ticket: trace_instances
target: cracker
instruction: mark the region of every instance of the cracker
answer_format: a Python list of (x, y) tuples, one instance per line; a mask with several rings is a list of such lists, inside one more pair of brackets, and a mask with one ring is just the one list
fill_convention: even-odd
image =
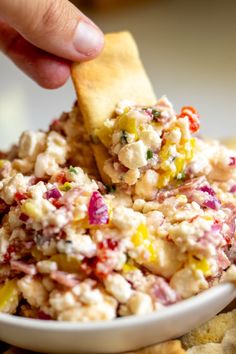
[(210, 344), (206, 344), (193, 347), (187, 351), (187, 354), (223, 354), (224, 352), (221, 344), (213, 343), (208, 343)]
[(236, 325), (236, 310), (231, 311), (233, 312), (223, 313), (218, 315), (211, 320), (199, 327), (191, 331), (185, 335), (181, 338), (184, 348), (190, 348), (197, 345), (209, 343), (221, 343), (222, 340), (226, 331), (230, 329)]
[(235, 354), (236, 352), (236, 327), (234, 327), (227, 331), (223, 339), (222, 343), (223, 353), (228, 354)]
[(128, 353), (131, 354), (185, 354), (186, 352), (182, 347), (181, 342), (178, 340), (172, 340), (170, 341), (152, 346), (138, 351), (134, 353)]
[[(78, 103), (80, 107), (88, 133), (91, 137), (95, 138), (97, 129), (101, 128), (105, 120), (112, 117), (116, 105), (120, 100), (124, 99), (132, 101), (138, 104), (150, 105), (154, 104), (156, 100), (152, 87), (141, 62), (136, 44), (132, 36), (129, 32), (120, 32), (105, 35), (105, 46), (103, 51), (100, 56), (90, 62), (76, 63), (72, 64), (72, 77), (75, 87), (78, 99)], [(109, 156), (103, 145), (93, 143), (94, 154), (101, 174), (103, 179), (107, 179), (103, 171), (104, 162)]]

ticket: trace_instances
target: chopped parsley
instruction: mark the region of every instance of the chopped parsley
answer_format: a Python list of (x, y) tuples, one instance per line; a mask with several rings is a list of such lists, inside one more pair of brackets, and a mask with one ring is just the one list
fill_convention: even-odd
[(124, 130), (122, 130), (120, 139), (120, 143), (123, 145), (128, 143), (128, 136), (126, 131)]
[(147, 151), (147, 160), (151, 159), (153, 156), (153, 151), (149, 149)]
[(77, 170), (72, 166), (69, 167), (69, 172), (71, 173), (78, 174)]
[(153, 119), (154, 121), (158, 121), (159, 118), (161, 118), (161, 112), (153, 108), (152, 111)]

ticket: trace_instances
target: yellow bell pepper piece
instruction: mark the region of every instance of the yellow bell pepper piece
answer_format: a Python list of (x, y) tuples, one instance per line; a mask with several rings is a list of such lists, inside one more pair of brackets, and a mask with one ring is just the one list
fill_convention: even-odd
[[(140, 224), (136, 231), (136, 233), (132, 236), (131, 240), (135, 247), (143, 246), (149, 253), (150, 255), (148, 261), (150, 262), (155, 260), (156, 258), (156, 253), (154, 248), (149, 237), (148, 231), (146, 226), (144, 224)], [(143, 263), (139, 261), (141, 260), (136, 260), (140, 263)]]
[(0, 168), (3, 168), (4, 164), (6, 160), (0, 160)]
[(135, 139), (136, 138), (138, 137), (137, 128), (137, 123), (135, 118), (134, 117), (130, 117), (124, 114), (125, 115), (120, 116), (119, 120), (118, 121), (118, 125), (119, 129), (127, 132), (127, 133), (135, 135)]
[(77, 273), (80, 267), (80, 261), (75, 257), (63, 254), (55, 254), (57, 255), (53, 255), (50, 259), (51, 261), (56, 262), (59, 270), (70, 273)]
[(19, 291), (17, 285), (17, 280), (10, 280), (0, 287), (0, 312), (12, 314), (15, 312), (19, 302)]
[(204, 258), (200, 260), (197, 259), (192, 256), (191, 256), (189, 260), (189, 263), (193, 269), (197, 270), (201, 270), (205, 276), (210, 276), (211, 274), (210, 266), (209, 265), (206, 259), (207, 258)]
[(159, 187), (159, 189), (164, 187), (167, 186), (171, 178), (171, 172), (165, 172), (167, 173), (159, 174), (157, 186), (158, 189)]
[(128, 262), (124, 264), (122, 269), (124, 273), (128, 273), (137, 269), (139, 269), (131, 263), (129, 262)]
[(39, 251), (35, 245), (32, 249), (31, 253), (34, 258), (38, 261), (42, 260), (44, 259), (44, 255), (43, 254), (40, 250)]
[(175, 176), (176, 176), (183, 171), (183, 170), (185, 166), (185, 160), (183, 158), (179, 157), (178, 156), (175, 160), (176, 172)]
[(24, 214), (28, 215), (28, 216), (36, 221), (41, 219), (43, 216), (43, 214), (42, 209), (39, 209), (33, 200), (26, 201), (22, 206), (21, 209)]
[(112, 127), (108, 127), (104, 125), (101, 129), (98, 130), (96, 135), (105, 147), (109, 147), (111, 145), (112, 139), (112, 135), (113, 129)]

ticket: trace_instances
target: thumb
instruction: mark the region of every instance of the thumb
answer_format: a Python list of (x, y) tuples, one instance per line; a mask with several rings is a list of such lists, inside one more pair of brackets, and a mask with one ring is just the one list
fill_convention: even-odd
[(23, 37), (36, 46), (48, 52), (73, 61), (80, 61), (92, 59), (98, 55), (102, 49), (103, 45), (103, 35), (96, 25), (75, 7), (72, 3), (67, 0), (0, 0), (0, 11), (1, 17), (19, 32)]

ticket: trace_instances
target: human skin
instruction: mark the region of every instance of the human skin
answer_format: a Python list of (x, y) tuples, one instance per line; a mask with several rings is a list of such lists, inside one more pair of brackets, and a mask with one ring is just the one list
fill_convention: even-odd
[(104, 43), (103, 34), (97, 26), (75, 6), (67, 0), (0, 0), (0, 50), (8, 56), (16, 65), (41, 86), (45, 88), (52, 89), (62, 86), (67, 80), (70, 74), (70, 65), (71, 61), (86, 61), (94, 58), (101, 52)]

